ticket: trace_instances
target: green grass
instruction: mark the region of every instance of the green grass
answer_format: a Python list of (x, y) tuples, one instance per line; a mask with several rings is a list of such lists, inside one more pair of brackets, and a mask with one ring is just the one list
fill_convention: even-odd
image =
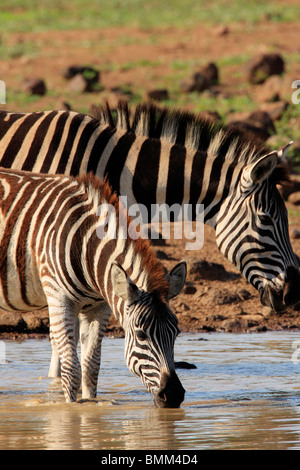
[[(185, 28), (185, 35), (178, 33), (178, 41), (188, 44), (188, 28), (219, 24), (242, 22), (242, 27), (247, 28), (255, 34), (255, 23), (267, 19), (274, 22), (284, 22), (295, 21), (298, 17), (299, 6), (295, 2), (289, 3), (282, 0), (267, 1), (251, 0), (247, 2), (240, 0), (195, 0), (22, 0), (1, 0), (0, 17), (1, 26), (0, 47), (0, 57), (5, 60), (14, 60), (20, 57), (35, 58), (47, 53), (47, 41), (55, 42), (55, 38), (48, 39), (47, 35), (34, 42), (24, 34), (17, 42), (11, 41), (11, 33), (65, 30), (99, 30), (99, 37), (87, 39), (84, 34), (78, 34), (71, 47), (86, 47), (88, 57), (90, 51), (98, 53), (122, 45), (138, 44), (140, 40), (145, 44), (160, 44), (160, 30), (154, 28)], [(132, 70), (146, 69), (156, 88), (168, 88), (170, 99), (160, 104), (183, 109), (187, 108), (197, 112), (210, 110), (219, 112), (223, 121), (228, 113), (253, 110), (257, 107), (247, 89), (240, 83), (234, 94), (227, 96), (213, 96), (209, 91), (201, 93), (181, 93), (180, 82), (187, 77), (202, 63), (202, 59), (174, 59), (169, 64), (169, 71), (162, 77), (159, 72), (159, 67), (163, 65), (160, 56), (153, 60), (128, 58), (125, 63), (116, 63), (112, 60), (102, 65), (102, 72), (117, 71), (121, 73)], [(49, 86), (46, 105), (48, 110), (52, 107), (48, 97), (53, 98), (53, 109), (57, 106), (58, 100), (69, 102), (76, 111), (88, 113), (91, 104), (101, 104), (105, 99), (105, 90), (99, 88), (98, 92), (73, 96), (66, 86), (53, 89)], [(276, 122), (277, 133), (281, 139), (300, 140), (299, 125), (290, 125), (300, 117), (300, 105), (290, 104), (280, 121)], [(233, 67), (233, 77), (243, 73), (243, 67), (250, 59), (250, 53), (241, 51), (239, 55), (225, 55), (217, 59), (217, 64), (221, 71), (222, 84), (222, 70), (227, 67)], [(15, 109), (25, 109), (29, 105), (36, 104), (38, 108), (43, 109), (43, 98), (28, 95), (8, 87), (6, 99), (7, 103), (13, 103)], [(110, 39), (101, 35), (101, 29), (108, 27), (121, 27), (132, 26), (150, 30), (149, 34), (142, 38), (133, 37), (125, 33)], [(145, 92), (143, 83), (128, 90), (132, 93), (130, 101), (135, 104), (143, 100)], [(300, 169), (300, 154), (292, 148), (289, 155), (294, 164)], [(295, 52), (285, 57), (288, 63), (298, 63), (299, 55)], [(25, 74), (26, 64), (20, 73)], [(62, 47), (58, 40), (57, 47)], [(126, 88), (131, 85), (122, 85)]]
[(31, 41), (25, 41), (11, 45), (6, 44), (5, 38), (2, 38), (0, 45), (0, 55), (1, 59), (13, 59), (18, 58), (25, 55), (30, 58), (36, 57), (38, 54), (39, 46)]
[(2, 32), (9, 31), (40, 31), (61, 29), (94, 29), (108, 27), (128, 26), (132, 25), (144, 28), (171, 26), (183, 27), (195, 25), (199, 23), (212, 24), (220, 23), (225, 24), (233, 22), (244, 22), (252, 24), (267, 18), (271, 21), (294, 21), (299, 12), (299, 6), (295, 4), (290, 5), (278, 0), (262, 2), (258, 0), (237, 0), (233, 1), (227, 0), (220, 0), (213, 2), (209, 0), (95, 0), (75, 0), (71, 1), (67, 0), (1, 0), (0, 22)]

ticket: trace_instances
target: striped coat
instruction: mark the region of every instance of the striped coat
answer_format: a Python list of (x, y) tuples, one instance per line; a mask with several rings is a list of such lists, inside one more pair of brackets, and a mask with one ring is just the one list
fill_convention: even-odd
[(227, 259), (231, 261), (245, 277), (259, 292), (262, 303), (280, 312), (300, 299), (300, 287), (299, 264), (290, 244), (286, 209), (276, 187), (286, 176), (282, 164), (287, 148), (271, 153), (260, 143), (253, 141), (253, 137), (206, 121), (189, 114), (157, 109), (148, 105), (140, 105), (134, 113), (121, 103), (114, 119), (111, 110), (101, 108), (97, 119), (78, 113), (63, 111), (44, 112), (28, 114), (0, 112), (0, 165), (11, 168), (50, 173), (62, 173), (74, 175), (91, 171), (101, 178), (107, 176), (114, 190), (119, 194), (127, 197), (128, 208), (137, 203), (146, 207), (149, 216), (153, 204), (181, 205), (188, 204), (192, 209), (191, 213), (195, 218), (197, 204), (204, 204), (204, 222), (215, 229), (217, 246)]
[[(81, 381), (83, 399), (96, 397), (97, 380), (100, 362), (101, 342), (111, 310), (125, 330), (125, 359), (130, 370), (139, 376), (152, 394), (158, 406), (179, 406), (183, 399), (184, 391), (174, 369), (173, 351), (175, 338), (178, 333), (177, 319), (168, 306), (168, 300), (182, 290), (185, 278), (185, 262), (175, 266), (167, 279), (164, 269), (154, 256), (147, 241), (128, 237), (125, 222), (130, 223), (127, 213), (108, 184), (91, 175), (75, 178), (56, 175), (45, 175), (0, 169), (0, 307), (12, 311), (28, 311), (48, 306), (52, 336), (61, 362), (62, 387), (67, 401), (75, 401)], [(82, 359), (80, 367), (76, 351), (76, 325), (78, 316), (80, 320), (80, 332)]]

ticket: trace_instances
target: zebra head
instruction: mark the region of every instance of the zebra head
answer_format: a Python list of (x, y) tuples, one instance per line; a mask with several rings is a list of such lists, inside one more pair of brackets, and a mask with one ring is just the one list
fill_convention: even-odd
[(299, 263), (292, 249), (289, 237), (287, 210), (276, 185), (278, 173), (280, 169), (279, 165), (282, 161), (289, 145), (282, 150), (273, 152), (261, 157), (252, 163), (244, 166), (235, 193), (229, 194), (222, 206), (216, 224), (216, 230), (217, 244), (220, 250), (229, 260), (235, 264), (247, 280), (259, 291), (262, 304), (270, 307), (276, 311), (284, 311), (287, 307), (296, 303), (300, 298), (300, 286)]
[(143, 383), (153, 396), (156, 406), (164, 408), (178, 408), (183, 401), (185, 391), (175, 371), (174, 356), (174, 343), (179, 332), (177, 319), (168, 306), (168, 300), (178, 295), (183, 288), (186, 276), (186, 262), (181, 262), (173, 268), (169, 275), (169, 291), (167, 300), (162, 300), (159, 295), (141, 290), (134, 284), (120, 265), (115, 263), (112, 267), (111, 276), (114, 291), (121, 299), (125, 300), (125, 312), (122, 323), (125, 333), (125, 357), (127, 365), (131, 372), (140, 377)]

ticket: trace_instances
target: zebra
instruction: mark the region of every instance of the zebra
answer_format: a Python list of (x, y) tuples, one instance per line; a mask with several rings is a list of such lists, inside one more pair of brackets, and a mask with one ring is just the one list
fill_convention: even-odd
[[(90, 174), (73, 177), (62, 175), (49, 175), (0, 168), (0, 307), (9, 311), (31, 311), (48, 306), (52, 337), (58, 352), (61, 365), (61, 382), (66, 402), (75, 402), (80, 384), (82, 384), (82, 399), (92, 399), (96, 397), (101, 350), (101, 343), (111, 312), (119, 321), (125, 332), (125, 360), (130, 371), (139, 376), (159, 407), (179, 407), (183, 400), (185, 391), (175, 371), (174, 358), (174, 343), (179, 331), (177, 318), (169, 306), (169, 300), (182, 292), (186, 276), (186, 262), (179, 262), (167, 276), (163, 266), (154, 255), (148, 240), (129, 237), (124, 220), (130, 222), (126, 209), (112, 190), (108, 182)], [(78, 317), (80, 321), (81, 367), (77, 356), (76, 323)]]
[(192, 208), (192, 219), (196, 216), (196, 206), (200, 203), (204, 205), (204, 223), (214, 228), (217, 246), (221, 252), (259, 292), (261, 303), (281, 313), (300, 299), (300, 280), (298, 260), (292, 249), (289, 237), (287, 211), (276, 186), (288, 177), (283, 163), (289, 146), (277, 151), (268, 151), (262, 143), (254, 140), (253, 135), (209, 121), (195, 115), (165, 108), (161, 109), (151, 104), (139, 104), (134, 111), (121, 101), (115, 115), (108, 106), (99, 107), (96, 118), (71, 111), (53, 111), (29, 113), (13, 113), (2, 111), (0, 115), (0, 165), (16, 169), (48, 173), (62, 173), (73, 176), (91, 171), (101, 178), (107, 177), (114, 191), (127, 198), (128, 207), (137, 204), (145, 206), (151, 215), (151, 204), (189, 204)]

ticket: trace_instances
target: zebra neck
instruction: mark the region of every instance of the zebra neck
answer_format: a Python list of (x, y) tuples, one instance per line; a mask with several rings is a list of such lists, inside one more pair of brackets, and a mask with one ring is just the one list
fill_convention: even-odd
[(144, 210), (142, 218), (144, 222), (150, 223), (155, 206), (165, 205), (169, 207), (176, 205), (180, 207), (189, 204), (192, 209), (192, 217), (195, 221), (197, 204), (202, 204), (204, 211), (204, 222), (214, 227), (220, 206), (230, 191), (233, 183), (240, 173), (242, 164), (238, 163), (230, 156), (222, 154), (212, 146), (205, 151), (195, 151), (195, 149), (175, 144), (162, 138), (156, 139), (127, 132), (123, 129), (100, 125), (94, 133), (91, 155), (88, 163), (82, 165), (81, 169), (94, 171), (101, 179), (107, 176), (112, 189), (127, 199), (127, 207), (137, 204)]
[(96, 250), (93, 249), (94, 271), (92, 283), (96, 288), (101, 297), (108, 303), (115, 317), (122, 323), (122, 319), (123, 315), (122, 311), (124, 302), (120, 299), (116, 297), (112, 289), (111, 280), (111, 271), (112, 263), (116, 261), (120, 264), (134, 282), (141, 288), (145, 288), (147, 281), (145, 272), (142, 268), (142, 260), (140, 254), (136, 252), (133, 242), (121, 236), (114, 238), (109, 237), (99, 242)]
[(236, 189), (244, 164), (235, 162), (221, 155), (210, 155), (205, 152), (194, 152), (187, 150), (186, 155), (182, 183), (180, 183), (180, 172), (173, 180), (172, 188), (170, 185), (171, 178), (165, 177), (165, 185), (169, 184), (168, 191), (159, 188), (156, 201), (158, 205), (165, 204), (169, 207), (175, 204), (180, 205), (186, 212), (193, 221), (200, 219), (206, 224), (215, 228), (218, 215), (224, 202)]

